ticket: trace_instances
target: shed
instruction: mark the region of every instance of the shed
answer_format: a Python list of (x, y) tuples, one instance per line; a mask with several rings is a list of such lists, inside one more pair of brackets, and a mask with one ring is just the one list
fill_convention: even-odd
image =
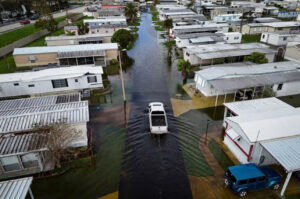
[(11, 180), (0, 182), (0, 198), (3, 199), (25, 199), (25, 198), (29, 192), (31, 199), (34, 199), (30, 186), (31, 186), (33, 178), (31, 177), (27, 177), (29, 178), (23, 178), (12, 180)]

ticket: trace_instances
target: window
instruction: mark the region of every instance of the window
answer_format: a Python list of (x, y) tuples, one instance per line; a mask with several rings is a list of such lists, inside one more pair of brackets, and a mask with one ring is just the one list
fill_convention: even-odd
[(19, 83), (14, 83), (14, 86), (19, 86)]
[(266, 180), (266, 177), (264, 176), (262, 176), (258, 178), (258, 181), (262, 181)]
[(78, 82), (78, 79), (75, 79), (75, 82)]
[(226, 37), (226, 40), (229, 40), (229, 37)]
[(264, 33), (262, 36), (263, 40), (265, 37)]
[(191, 54), (187, 53), (185, 54), (188, 56)]
[(247, 180), (240, 180), (238, 184), (241, 185), (247, 184)]
[(56, 80), (52, 80), (53, 89), (54, 88), (59, 88), (68, 87), (68, 84), (67, 79), (60, 79)]
[(283, 41), (286, 41), (287, 39), (287, 37), (283, 37)]
[(22, 163), (24, 168), (34, 168), (39, 167), (38, 159), (37, 158), (37, 154), (29, 153), (31, 154), (22, 155), (21, 158)]
[(89, 76), (87, 77), (88, 83), (92, 83), (97, 82), (97, 77), (95, 76)]
[(249, 183), (255, 183), (256, 182), (256, 178), (251, 178), (250, 180), (249, 178)]
[(278, 85), (277, 90), (282, 90), (283, 84), (282, 83)]
[(20, 166), (18, 160), (16, 156), (9, 156), (11, 157), (7, 157), (1, 158), (1, 163), (4, 170), (5, 171), (7, 172), (12, 171), (20, 170)]
[(238, 40), (239, 38), (239, 36), (235, 36), (234, 39), (234, 40)]
[(33, 84), (29, 84), (28, 87), (35, 87), (35, 85)]

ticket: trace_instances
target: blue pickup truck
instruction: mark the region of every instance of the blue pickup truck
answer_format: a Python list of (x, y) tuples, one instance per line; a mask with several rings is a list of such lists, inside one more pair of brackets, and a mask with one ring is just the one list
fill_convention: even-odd
[(250, 192), (262, 189), (269, 188), (275, 190), (279, 189), (282, 178), (277, 172), (270, 168), (265, 166), (258, 166), (255, 164), (251, 163), (249, 164), (245, 164), (234, 166), (228, 167), (225, 173), (224, 184), (229, 188), (236, 193), (241, 197), (247, 196), (247, 192)]

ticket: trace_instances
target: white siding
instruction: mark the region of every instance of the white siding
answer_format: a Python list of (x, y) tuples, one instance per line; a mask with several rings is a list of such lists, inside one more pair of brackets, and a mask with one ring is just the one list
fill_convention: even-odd
[(282, 88), (281, 90), (277, 90), (278, 88), (278, 84), (275, 84), (273, 87), (274, 92), (275, 92), (277, 97), (283, 96), (294, 95), (299, 94), (300, 92), (300, 81), (297, 81), (293, 82), (289, 82), (283, 83)]
[[(97, 77), (97, 83), (88, 83), (87, 78), (87, 76), (82, 76), (74, 78), (68, 78), (68, 87), (58, 88), (53, 88), (52, 81), (50, 80), (45, 80), (29, 82), (25, 81), (8, 82), (2, 83), (0, 85), (0, 97), (20, 96), (21, 95), (31, 95), (47, 93), (52, 93), (69, 91), (78, 90), (97, 88), (103, 88), (102, 76), (100, 75), (96, 75)], [(18, 83), (20, 85), (16, 86), (15, 87), (14, 83)], [(59, 79), (65, 79), (63, 78), (55, 78), (52, 80)], [(29, 85), (34, 85), (34, 87), (29, 87)], [(79, 82), (75, 82), (75, 79), (79, 80), (77, 81)]]

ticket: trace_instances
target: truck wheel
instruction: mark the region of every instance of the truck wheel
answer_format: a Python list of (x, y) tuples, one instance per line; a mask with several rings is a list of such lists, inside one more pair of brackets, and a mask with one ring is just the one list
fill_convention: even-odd
[(239, 196), (242, 197), (246, 196), (247, 195), (247, 191), (245, 190), (243, 190), (239, 192)]
[(281, 184), (277, 183), (273, 185), (272, 188), (274, 190), (278, 190), (280, 187), (280, 185)]

